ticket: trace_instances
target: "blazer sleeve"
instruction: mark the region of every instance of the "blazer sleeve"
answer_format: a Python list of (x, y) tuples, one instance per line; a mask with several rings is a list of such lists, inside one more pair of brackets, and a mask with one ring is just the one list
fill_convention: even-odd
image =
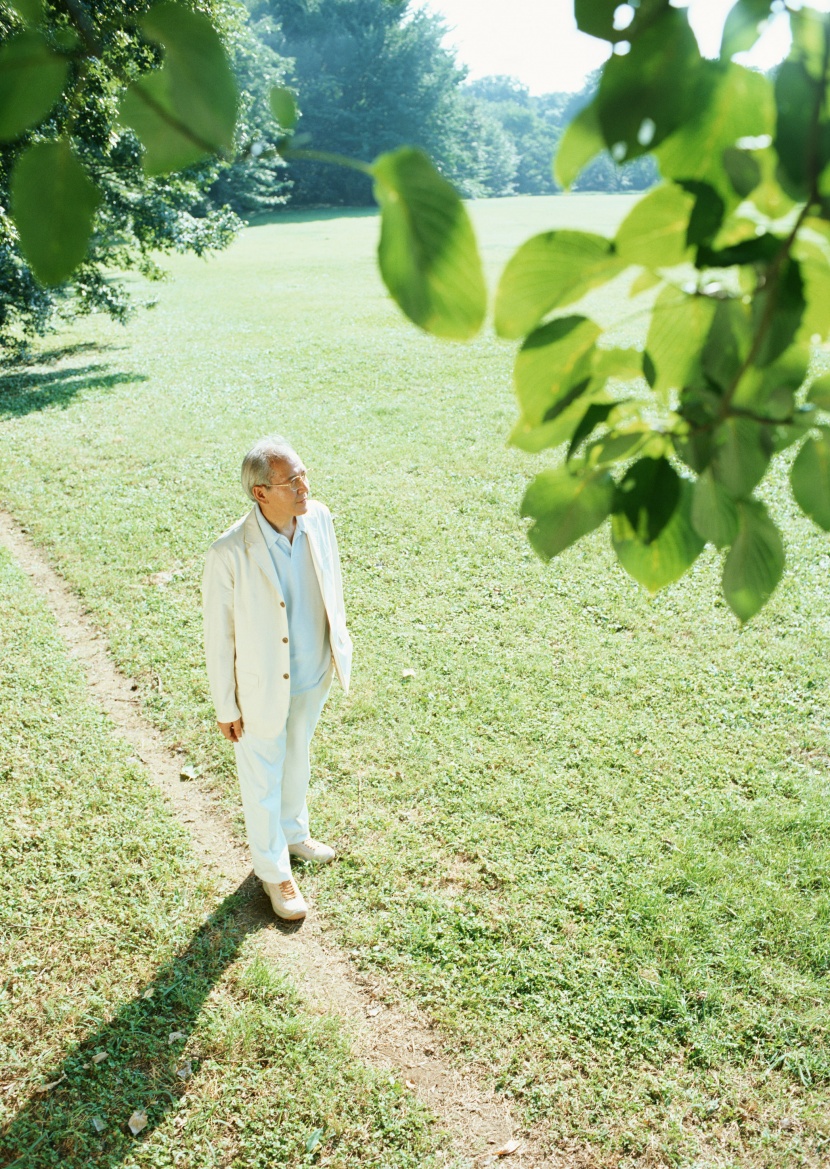
[(234, 609), (234, 573), (215, 546), (208, 551), (202, 583), (204, 639), (208, 680), (217, 718), (221, 722), (230, 722), (242, 717), (236, 701)]

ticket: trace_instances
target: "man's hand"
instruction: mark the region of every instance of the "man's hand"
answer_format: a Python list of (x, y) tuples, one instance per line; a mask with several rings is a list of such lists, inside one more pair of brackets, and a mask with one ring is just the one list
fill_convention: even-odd
[(217, 724), (223, 736), (231, 742), (237, 742), (241, 739), (243, 724), (242, 719), (240, 718), (230, 722), (224, 722), (218, 721)]

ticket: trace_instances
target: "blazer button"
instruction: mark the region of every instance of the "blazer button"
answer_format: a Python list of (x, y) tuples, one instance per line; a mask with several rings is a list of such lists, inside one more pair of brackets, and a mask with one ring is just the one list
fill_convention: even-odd
[(285, 608), (285, 602), (281, 600), (280, 605), (281, 607)]
[(288, 680), (289, 678), (289, 674), (287, 673), (286, 672), (283, 676), (285, 680)]
[(289, 639), (287, 638), (289, 637), (284, 637), (282, 640), (284, 644), (287, 644)]

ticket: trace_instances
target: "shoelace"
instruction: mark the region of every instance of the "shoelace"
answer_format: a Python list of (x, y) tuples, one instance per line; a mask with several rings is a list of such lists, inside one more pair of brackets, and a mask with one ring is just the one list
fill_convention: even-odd
[(284, 899), (289, 900), (297, 896), (297, 895), (293, 881), (287, 880), (279, 884), (279, 888)]

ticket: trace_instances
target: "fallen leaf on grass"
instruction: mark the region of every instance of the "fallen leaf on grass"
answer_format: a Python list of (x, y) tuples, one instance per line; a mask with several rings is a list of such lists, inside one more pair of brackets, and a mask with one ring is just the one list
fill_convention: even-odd
[(96, 1116), (92, 1118), (91, 1122), (96, 1132), (101, 1133), (106, 1127), (106, 1125), (102, 1118)]
[(154, 994), (154, 990), (155, 989), (151, 988), (142, 993), (142, 999), (148, 1000), (152, 998)]
[(518, 1150), (520, 1146), (520, 1142), (515, 1139), (510, 1139), (507, 1143), (495, 1151), (495, 1156), (502, 1157), (510, 1155)]
[(415, 1089), (416, 1085), (415, 1084), (412, 1080), (405, 1080), (405, 1086), (410, 1089)]
[(374, 1006), (376, 1007), (369, 1008), (366, 1013), (368, 1017), (373, 1017), (377, 1016), (380, 1012), (381, 1008), (378, 1006)]
[(50, 1091), (61, 1083), (67, 1077), (64, 1073), (60, 1078), (45, 1085), (35, 1086), (34, 1091), (38, 1093), (45, 1093)]
[(192, 1075), (192, 1066), (191, 1061), (188, 1061), (176, 1070), (176, 1075), (182, 1080), (188, 1080)]
[(194, 765), (188, 764), (181, 769), (180, 774), (180, 780), (193, 780), (197, 779), (200, 773)]
[(415, 670), (410, 668), (403, 670), (401, 675), (402, 679), (409, 679), (415, 677)]
[(185, 1038), (184, 1032), (179, 1031), (175, 1031), (169, 1034), (168, 1043), (170, 1045), (179, 1040)]
[(128, 1121), (128, 1126), (133, 1135), (140, 1133), (146, 1126), (148, 1122), (148, 1118), (146, 1112), (136, 1110), (131, 1116)]
[(102, 1051), (97, 1053), (92, 1059), (92, 1064), (99, 1064), (109, 1057), (107, 1051)]
[(308, 1153), (313, 1152), (322, 1141), (324, 1133), (324, 1129), (317, 1129), (309, 1135), (306, 1141), (305, 1150)]

